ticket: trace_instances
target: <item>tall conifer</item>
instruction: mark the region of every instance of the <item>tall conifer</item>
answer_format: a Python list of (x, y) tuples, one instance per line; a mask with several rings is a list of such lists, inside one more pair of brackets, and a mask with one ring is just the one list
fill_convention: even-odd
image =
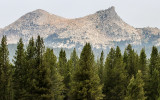
[(103, 84), (103, 81), (104, 77), (103, 79), (104, 69), (104, 52), (102, 50), (101, 55), (99, 61), (100, 65), (99, 63), (98, 74), (100, 79), (100, 83)]
[(138, 56), (137, 53), (133, 52), (135, 51), (133, 50), (131, 45), (129, 44), (125, 50), (124, 55), (124, 56), (123, 60), (125, 64), (125, 69), (127, 70), (128, 74), (128, 76), (129, 80), (132, 76), (133, 74), (135, 76), (138, 70), (138, 62), (137, 64), (138, 60)]
[(127, 81), (127, 75), (126, 71), (124, 67), (123, 60), (120, 49), (117, 45), (116, 51), (112, 48), (107, 57), (105, 64), (105, 74), (104, 72), (105, 77), (104, 82), (103, 93), (106, 95), (104, 99), (107, 100), (123, 100), (125, 95), (125, 92), (127, 84), (126, 85)]
[(102, 99), (103, 95), (102, 94), (101, 88), (102, 86), (100, 84), (100, 80), (98, 76), (97, 72), (94, 71), (94, 69), (95, 69), (93, 65), (94, 63), (94, 57), (93, 53), (91, 49), (91, 45), (88, 43), (87, 42), (83, 49), (80, 56), (79, 65), (76, 69), (75, 73), (74, 73), (72, 85), (70, 93), (71, 95), (71, 99), (76, 100), (98, 100)]
[(23, 43), (22, 39), (21, 37), (18, 43), (16, 52), (14, 58), (14, 63), (15, 67), (13, 68), (15, 68), (14, 75), (14, 87), (15, 95), (15, 99), (18, 100), (24, 99), (26, 92), (26, 87), (27, 89), (26, 85), (27, 79), (26, 80), (27, 74), (27, 68), (25, 58), (24, 44)]
[(3, 100), (13, 100), (13, 91), (12, 87), (13, 87), (12, 81), (12, 77), (13, 71), (11, 65), (9, 63), (9, 53), (8, 48), (6, 35), (5, 37), (4, 35), (1, 41), (0, 50), (0, 99)]
[(142, 78), (142, 74), (140, 70), (139, 69), (138, 74), (137, 72), (135, 79), (133, 75), (132, 77), (127, 88), (127, 92), (126, 96), (124, 100), (146, 100), (145, 93), (143, 87), (144, 87), (144, 83)]
[(159, 96), (159, 93), (158, 88), (160, 83), (159, 80), (159, 76), (160, 78), (159, 74), (159, 70), (157, 69), (159, 69), (158, 62), (158, 51), (157, 47), (153, 46), (152, 48), (151, 59), (150, 57), (149, 72), (149, 79), (147, 83), (148, 89), (146, 92), (147, 92), (148, 99), (151, 100), (157, 100)]
[(45, 89), (48, 91), (46, 95), (46, 96), (48, 99), (49, 100), (62, 100), (64, 96), (63, 97), (64, 86), (63, 82), (63, 78), (59, 73), (57, 69), (57, 62), (56, 64), (57, 59), (53, 52), (53, 49), (51, 49), (47, 48), (45, 53), (44, 54), (43, 60), (43, 64), (46, 69), (46, 73), (45, 78), (47, 79), (44, 79), (46, 86), (47, 86), (48, 83), (48, 87), (44, 87), (48, 89)]
[(36, 74), (36, 67), (37, 69), (36, 64), (35, 54), (36, 50), (35, 43), (33, 37), (29, 40), (29, 43), (26, 50), (26, 63), (27, 71), (26, 69), (27, 73), (27, 80), (26, 84), (27, 88), (26, 87), (27, 92), (26, 96), (27, 94), (26, 98), (32, 100), (34, 97), (34, 91), (33, 93), (34, 89)]

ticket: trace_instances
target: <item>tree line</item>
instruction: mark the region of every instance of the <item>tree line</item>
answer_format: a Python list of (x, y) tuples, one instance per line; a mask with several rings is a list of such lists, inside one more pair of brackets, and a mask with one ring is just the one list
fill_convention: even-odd
[(18, 41), (16, 52), (13, 61), (13, 65), (9, 60), (9, 53), (7, 43), (7, 37), (3, 36), (0, 46), (0, 100), (160, 100), (160, 55), (158, 51), (157, 47), (153, 46), (151, 56), (149, 60), (147, 59), (144, 47), (141, 51), (139, 55), (134, 50), (130, 44), (126, 48), (123, 55), (118, 45), (116, 48), (111, 48), (106, 58), (104, 56), (104, 51), (101, 52), (101, 56), (95, 61), (93, 52), (90, 44), (86, 43), (81, 53), (79, 58), (76, 52), (75, 48), (69, 57), (71, 58), (67, 60), (65, 50), (61, 49), (58, 59), (54, 54), (53, 49), (45, 48), (43, 40), (39, 35), (35, 41), (32, 37), (30, 40), (25, 50), (22, 38)]

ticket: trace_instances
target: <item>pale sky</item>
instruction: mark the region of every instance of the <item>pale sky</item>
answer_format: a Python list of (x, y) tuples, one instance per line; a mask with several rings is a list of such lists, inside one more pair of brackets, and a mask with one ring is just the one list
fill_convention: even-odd
[(137, 27), (148, 27), (148, 26), (152, 27), (156, 27), (160, 28), (160, 0), (0, 0), (0, 28), (2, 28), (10, 24), (15, 21), (23, 15), (29, 12), (37, 9), (41, 9), (45, 10), (50, 13), (54, 14), (67, 18), (76, 18), (85, 16), (96, 12), (97, 11), (107, 9), (112, 6), (115, 6), (115, 9), (118, 14), (124, 21), (132, 26)]

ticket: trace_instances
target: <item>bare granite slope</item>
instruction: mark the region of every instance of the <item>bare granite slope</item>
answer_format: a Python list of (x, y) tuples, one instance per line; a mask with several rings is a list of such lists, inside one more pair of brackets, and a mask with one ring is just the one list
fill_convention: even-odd
[(155, 28), (135, 28), (129, 25), (122, 20), (117, 14), (114, 7), (111, 7), (106, 10), (102, 10), (90, 15), (81, 18), (71, 19), (64, 18), (53, 14), (51, 14), (43, 10), (39, 9), (32, 12), (30, 12), (19, 18), (18, 20), (4, 28), (5, 29), (0, 30), (0, 37), (2, 37), (2, 35), (7, 35), (9, 45), (10, 44), (16, 44), (20, 37), (23, 38), (24, 42), (28, 44), (28, 40), (32, 37), (36, 38), (38, 34), (39, 35), (44, 38), (46, 45), (51, 47), (58, 48), (56, 47), (61, 48), (61, 47), (65, 48), (71, 48), (75, 47), (82, 46), (87, 42), (91, 43), (93, 47), (98, 48), (104, 48), (114, 46), (118, 44), (124, 45), (129, 43), (135, 45), (143, 45), (143, 43), (147, 43), (151, 42), (156, 45), (160, 45), (155, 41), (160, 41), (159, 37), (160, 31), (159, 29)]

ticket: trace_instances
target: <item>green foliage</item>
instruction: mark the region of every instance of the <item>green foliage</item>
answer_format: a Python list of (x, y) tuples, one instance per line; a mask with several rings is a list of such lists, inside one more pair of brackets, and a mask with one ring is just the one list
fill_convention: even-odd
[(43, 38), (42, 38), (39, 36), (38, 35), (36, 42), (35, 56), (36, 62), (36, 66), (42, 65), (42, 60), (43, 54), (45, 50), (44, 41), (43, 43)]
[(76, 52), (76, 51), (75, 47), (72, 53), (71, 52), (70, 60), (68, 60), (67, 64), (68, 70), (69, 68), (69, 72), (68, 75), (70, 76), (69, 80), (70, 78), (69, 86), (72, 80), (73, 75), (75, 71), (76, 70), (79, 63), (79, 58)]
[(63, 83), (65, 86), (64, 90), (65, 90), (63, 94), (64, 94), (65, 97), (64, 98), (65, 100), (68, 99), (69, 84), (70, 80), (70, 69), (71, 71), (70, 67), (71, 67), (69, 63), (67, 65), (67, 60), (65, 50), (61, 49), (60, 53), (59, 54), (59, 60), (58, 64), (59, 66), (58, 67), (60, 75), (65, 79), (63, 79)]
[(151, 93), (149, 97), (149, 99), (153, 99), (157, 100), (159, 96), (159, 89), (158, 91), (159, 87), (159, 83), (160, 85), (159, 79), (159, 75), (160, 77), (159, 72), (157, 69), (154, 69), (153, 74), (150, 78), (150, 82), (151, 80), (150, 85), (150, 93)]
[(103, 84), (103, 81), (104, 77), (103, 79), (104, 75), (103, 77), (104, 71), (104, 52), (102, 50), (101, 55), (99, 61), (100, 61), (99, 64), (100, 62), (98, 70), (98, 74), (100, 79), (100, 83)]
[(145, 96), (149, 95), (148, 94), (148, 91), (150, 91), (149, 84), (150, 86), (149, 80), (150, 82), (149, 73), (149, 68), (147, 64), (147, 60), (145, 52), (145, 49), (143, 48), (140, 53), (139, 62), (139, 70), (141, 70), (142, 74), (142, 78), (145, 84), (144, 85)]
[(125, 92), (127, 84), (126, 85), (127, 81), (127, 75), (126, 71), (124, 67), (123, 60), (120, 49), (119, 48), (118, 46), (116, 49), (116, 52), (112, 47), (107, 57), (105, 64), (105, 71), (104, 75), (105, 75), (103, 91), (103, 93), (107, 96), (103, 99), (108, 100), (123, 100), (125, 95)]
[(24, 44), (23, 43), (22, 39), (21, 37), (18, 43), (16, 52), (14, 58), (14, 62), (13, 60), (14, 64), (14, 70), (15, 68), (13, 77), (14, 81), (13, 79), (14, 83), (14, 86), (15, 96), (14, 96), (16, 100), (24, 100), (23, 98), (25, 97), (27, 85), (26, 87), (27, 80), (26, 77), (27, 79), (27, 71), (26, 67), (27, 69), (25, 58)]
[(147, 64), (147, 60), (145, 52), (145, 51), (144, 47), (141, 51), (139, 61), (139, 70), (141, 70), (143, 76), (141, 77), (145, 77), (143, 79), (146, 77), (147, 77), (148, 71)]
[(138, 54), (133, 51), (135, 50), (133, 50), (131, 45), (129, 44), (125, 50), (124, 55), (123, 62), (124, 60), (125, 66), (126, 71), (127, 69), (128, 75), (129, 80), (132, 76), (133, 74), (135, 76), (138, 70), (138, 62), (137, 64), (138, 60)]
[(98, 76), (99, 75), (95, 73), (93, 63), (94, 65), (94, 57), (93, 53), (91, 49), (91, 46), (88, 42), (84, 47), (82, 51), (80, 56), (79, 65), (76, 69), (73, 77), (73, 81), (71, 85), (72, 86), (71, 89), (70, 93), (71, 99), (76, 100), (97, 100), (102, 99), (103, 95), (102, 94), (101, 88), (102, 86), (100, 84), (100, 80)]
[[(34, 76), (35, 78), (33, 80), (33, 93), (34, 99), (39, 100), (51, 100), (53, 97), (52, 93), (54, 93), (51, 90), (52, 85), (51, 76), (50, 78), (51, 74), (50, 67), (47, 62), (44, 62), (49, 60), (44, 60), (45, 58), (46, 57), (42, 55), (44, 55), (44, 48), (43, 39), (38, 36), (36, 42), (36, 50), (35, 55), (36, 63), (34, 69), (35, 76)], [(49, 56), (48, 59), (50, 59)]]
[(48, 87), (47, 86), (49, 93), (50, 91), (50, 93), (46, 95), (52, 99), (48, 99), (50, 100), (54, 99), (55, 100), (62, 100), (64, 96), (63, 97), (64, 86), (63, 82), (63, 78), (59, 73), (57, 69), (57, 65), (56, 63), (57, 59), (53, 52), (53, 49), (51, 49), (47, 48), (45, 53), (44, 54), (43, 61), (45, 62), (43, 63), (45, 67), (46, 66), (48, 73), (45, 75), (47, 75), (46, 79), (48, 80), (48, 84), (52, 84)]
[(149, 69), (149, 73), (148, 80), (146, 84), (147, 84), (147, 85), (146, 89), (147, 88), (146, 92), (148, 93), (146, 93), (148, 97), (148, 100), (154, 100), (158, 99), (159, 95), (159, 89), (158, 91), (159, 87), (158, 89), (159, 85), (159, 72), (160, 70), (158, 70), (159, 68), (158, 64), (159, 62), (158, 51), (157, 47), (153, 46), (152, 49), (151, 57), (150, 60)]
[(133, 75), (130, 81), (128, 86), (127, 87), (127, 92), (126, 96), (124, 100), (146, 100), (145, 93), (143, 87), (144, 87), (144, 83), (142, 78), (142, 74), (140, 70), (139, 70), (137, 74), (136, 73), (136, 77), (135, 79)]
[(26, 63), (27, 67), (26, 65), (27, 69), (26, 67), (27, 71), (26, 69), (27, 74), (26, 79), (27, 79), (26, 86), (27, 86), (26, 91), (27, 91), (26, 98), (31, 100), (34, 99), (35, 94), (34, 91), (35, 87), (34, 89), (35, 84), (35, 80), (37, 75), (36, 74), (36, 61), (35, 57), (37, 56), (35, 56), (36, 52), (35, 54), (36, 50), (35, 43), (33, 37), (29, 40), (29, 43), (27, 47), (26, 54), (26, 59), (25, 57), (26, 61)]
[(59, 66), (57, 67), (59, 67), (59, 71), (62, 76), (64, 76), (65, 72), (64, 72), (66, 67), (67, 61), (66, 54), (64, 50), (62, 48), (59, 54), (59, 63), (58, 61)]
[(102, 51), (99, 59), (95, 63), (94, 55), (90, 44), (86, 43), (81, 53), (80, 58), (78, 58), (75, 48), (71, 54), (70, 59), (67, 60), (66, 53), (62, 48), (59, 54), (58, 63), (57, 58), (53, 53), (53, 49), (45, 48), (42, 37), (38, 36), (35, 43), (33, 38), (30, 39), (25, 51), (24, 46), (22, 39), (19, 40), (13, 62), (15, 65), (11, 65), (8, 57), (9, 53), (7, 44), (7, 40), (6, 36), (3, 36), (0, 47), (0, 100), (103, 100), (154, 100), (160, 100), (160, 52), (158, 55), (158, 51), (157, 47), (153, 46), (150, 60), (150, 63), (148, 64), (145, 52), (145, 48), (141, 50), (140, 56), (133, 50), (131, 45), (128, 45), (124, 52), (123, 56), (119, 47), (117, 46), (116, 50), (113, 48), (111, 48), (104, 65), (104, 52)]
[(12, 67), (9, 63), (9, 53), (7, 44), (7, 40), (6, 36), (3, 36), (2, 41), (1, 39), (0, 52), (0, 100), (13, 100), (13, 91), (12, 86), (13, 88), (12, 80), (12, 76), (13, 72)]
[(76, 49), (74, 47), (73, 53), (72, 51), (70, 59), (72, 64), (72, 69), (75, 70), (78, 65), (79, 58), (78, 57), (77, 52), (76, 54)]
[(29, 43), (27, 47), (27, 51), (25, 52), (27, 52), (26, 59), (28, 60), (36, 58), (35, 57), (35, 49), (36, 51), (35, 43), (33, 37), (29, 40)]
[(151, 71), (149, 71), (151, 76), (152, 76), (154, 69), (157, 68), (158, 55), (158, 51), (157, 47), (153, 46), (152, 49), (152, 51), (150, 61), (149, 70)]

